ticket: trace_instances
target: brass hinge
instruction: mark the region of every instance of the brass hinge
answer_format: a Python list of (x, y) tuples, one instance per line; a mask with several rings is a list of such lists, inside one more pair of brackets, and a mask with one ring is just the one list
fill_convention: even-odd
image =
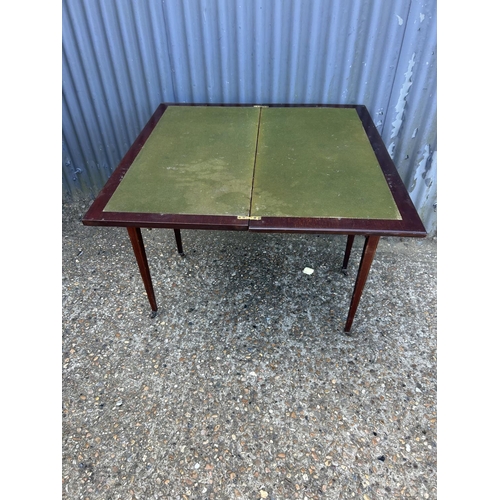
[(240, 220), (261, 220), (261, 217), (259, 216), (237, 216), (237, 219)]

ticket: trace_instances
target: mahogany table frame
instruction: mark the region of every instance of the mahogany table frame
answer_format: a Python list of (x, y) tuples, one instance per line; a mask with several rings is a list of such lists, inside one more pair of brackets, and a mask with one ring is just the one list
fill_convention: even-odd
[[(158, 309), (146, 254), (141, 232), (141, 228), (165, 228), (174, 230), (178, 252), (183, 255), (180, 229), (227, 230), (261, 232), (327, 234), (348, 235), (342, 269), (346, 271), (355, 235), (365, 236), (365, 241), (344, 331), (349, 333), (373, 261), (380, 236), (411, 237), (425, 238), (427, 233), (391, 158), (366, 107), (362, 105), (322, 105), (318, 104), (300, 105), (268, 104), (262, 107), (320, 107), (353, 108), (357, 111), (401, 216), (399, 220), (332, 218), (282, 217), (263, 217), (259, 220), (239, 219), (235, 216), (230, 216), (113, 212), (103, 211), (106, 205), (166, 109), (170, 106), (187, 105), (179, 104), (161, 103), (158, 107), (94, 201), (82, 220), (84, 225), (126, 227), (130, 238), (154, 317)], [(191, 104), (190, 106), (209, 106), (209, 104)], [(217, 104), (217, 106), (236, 106), (232, 105)], [(239, 106), (261, 106), (251, 104)]]

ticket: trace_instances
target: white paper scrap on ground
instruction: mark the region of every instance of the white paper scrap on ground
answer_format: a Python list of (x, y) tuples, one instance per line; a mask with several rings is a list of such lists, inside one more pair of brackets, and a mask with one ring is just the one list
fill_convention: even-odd
[(306, 266), (303, 270), (303, 274), (304, 273), (308, 275), (310, 275), (314, 273), (314, 269), (307, 267)]

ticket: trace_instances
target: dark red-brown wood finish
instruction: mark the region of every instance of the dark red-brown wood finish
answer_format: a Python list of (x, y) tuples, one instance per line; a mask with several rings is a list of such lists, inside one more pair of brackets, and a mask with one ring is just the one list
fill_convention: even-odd
[(156, 301), (147, 258), (140, 228), (132, 227), (127, 228), (127, 229), (139, 269), (141, 274), (154, 317), (158, 309)]
[[(82, 220), (83, 224), (91, 226), (118, 226), (127, 228), (153, 313), (157, 311), (157, 306), (140, 228), (170, 228), (174, 230), (178, 251), (183, 254), (180, 229), (233, 230), (245, 230), (259, 232), (342, 234), (349, 235), (342, 269), (346, 270), (355, 234), (365, 236), (365, 243), (345, 328), (346, 333), (350, 330), (375, 253), (380, 236), (425, 237), (426, 231), (393, 162), (365, 105), (323, 105), (319, 104), (297, 105), (293, 104), (243, 105), (213, 104), (180, 104), (162, 103), (158, 107), (92, 204)], [(187, 106), (240, 106), (295, 107), (322, 107), (355, 108), (366, 132), (400, 213), (401, 220), (350, 219), (340, 218), (264, 217), (260, 220), (246, 220), (231, 216), (109, 212), (103, 210), (168, 106)]]
[(369, 235), (365, 237), (365, 242), (359, 267), (354, 289), (348, 314), (348, 317), (344, 329), (345, 332), (349, 332), (351, 328), (356, 311), (358, 307), (365, 284), (373, 261), (380, 236)]

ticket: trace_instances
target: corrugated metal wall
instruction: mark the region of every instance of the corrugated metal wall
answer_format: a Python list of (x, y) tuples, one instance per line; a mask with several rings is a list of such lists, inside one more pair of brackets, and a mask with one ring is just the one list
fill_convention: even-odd
[(379, 0), (63, 0), (63, 196), (96, 195), (160, 102), (225, 103), (325, 103), (366, 104), (429, 232), (436, 233), (436, 0)]

